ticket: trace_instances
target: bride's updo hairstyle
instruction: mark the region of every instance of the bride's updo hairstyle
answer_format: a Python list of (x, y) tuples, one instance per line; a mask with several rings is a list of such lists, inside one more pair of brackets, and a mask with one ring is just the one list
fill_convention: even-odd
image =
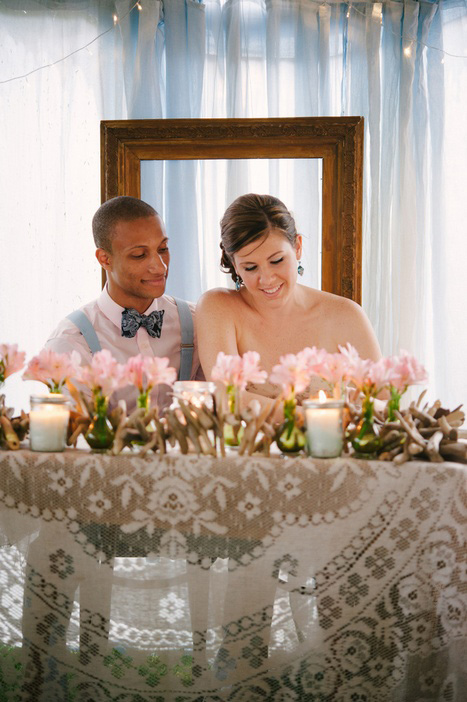
[(266, 237), (273, 230), (280, 231), (293, 247), (296, 243), (297, 233), (294, 219), (284, 204), (276, 197), (269, 195), (260, 195), (251, 193), (240, 196), (227, 208), (220, 223), (221, 229), (221, 241), (220, 246), (222, 251), (221, 266), (224, 272), (229, 273), (235, 282), (237, 277), (233, 263), (233, 255), (245, 246)]

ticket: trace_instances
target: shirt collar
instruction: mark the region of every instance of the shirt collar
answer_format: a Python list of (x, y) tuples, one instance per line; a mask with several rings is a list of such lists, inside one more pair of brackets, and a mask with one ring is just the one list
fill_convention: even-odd
[[(120, 329), (121, 327), (121, 317), (122, 313), (125, 308), (117, 304), (110, 296), (107, 289), (107, 285), (106, 285), (97, 300), (97, 304), (102, 313)], [(162, 298), (155, 298), (151, 304), (143, 314), (148, 315), (153, 311), (159, 309), (159, 301), (162, 301)]]

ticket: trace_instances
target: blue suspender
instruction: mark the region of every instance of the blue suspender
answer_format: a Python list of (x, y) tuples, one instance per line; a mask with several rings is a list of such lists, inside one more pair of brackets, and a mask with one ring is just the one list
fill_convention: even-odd
[(66, 317), (75, 324), (85, 339), (89, 347), (92, 354), (93, 354), (101, 350), (101, 346), (96, 333), (90, 321), (83, 311), (79, 310), (75, 310)]
[[(187, 302), (177, 298), (173, 298), (177, 306), (180, 321), (181, 335), (180, 361), (179, 380), (190, 380), (193, 359), (194, 341), (194, 330), (192, 314)], [(96, 333), (90, 321), (86, 315), (82, 310), (76, 310), (66, 316), (80, 331), (87, 343), (92, 354), (98, 352), (102, 348)]]
[(191, 376), (191, 372), (193, 359), (194, 341), (194, 330), (192, 314), (187, 302), (174, 297), (174, 300), (177, 306), (180, 322), (181, 334), (180, 367), (178, 378), (180, 380), (189, 380)]

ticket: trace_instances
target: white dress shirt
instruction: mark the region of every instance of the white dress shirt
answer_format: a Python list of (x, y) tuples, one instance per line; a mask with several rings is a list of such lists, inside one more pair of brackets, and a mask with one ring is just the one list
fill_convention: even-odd
[[(133, 339), (121, 336), (121, 318), (124, 308), (113, 301), (105, 287), (98, 298), (80, 308), (89, 319), (96, 333), (102, 348), (110, 350), (115, 359), (120, 363), (125, 363), (130, 357), (140, 354), (147, 356), (169, 357), (169, 366), (174, 367), (178, 373), (180, 366), (180, 355), (181, 335), (180, 322), (176, 304), (172, 297), (165, 295), (155, 299), (145, 312), (148, 316), (153, 310), (164, 310), (163, 324), (160, 338), (152, 338), (144, 327), (140, 327)], [(83, 365), (88, 365), (93, 357), (86, 341), (74, 323), (66, 318), (60, 322), (47, 341), (46, 347), (58, 353), (68, 353), (75, 349), (80, 353)], [(111, 405), (115, 406), (119, 399), (125, 399), (129, 411), (136, 405), (137, 390), (130, 386), (112, 394)], [(166, 386), (159, 386), (154, 389), (151, 395), (151, 404), (157, 403), (160, 409), (171, 403), (170, 389)], [(203, 379), (195, 337), (191, 379)], [(195, 311), (195, 305), (188, 302), (193, 318)]]

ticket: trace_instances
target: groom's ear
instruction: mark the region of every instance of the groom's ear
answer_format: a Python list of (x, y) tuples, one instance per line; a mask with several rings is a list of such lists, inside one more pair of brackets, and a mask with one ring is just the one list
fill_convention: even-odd
[(95, 255), (99, 263), (106, 271), (111, 269), (111, 257), (110, 253), (105, 250), (101, 248), (98, 248), (95, 253)]

